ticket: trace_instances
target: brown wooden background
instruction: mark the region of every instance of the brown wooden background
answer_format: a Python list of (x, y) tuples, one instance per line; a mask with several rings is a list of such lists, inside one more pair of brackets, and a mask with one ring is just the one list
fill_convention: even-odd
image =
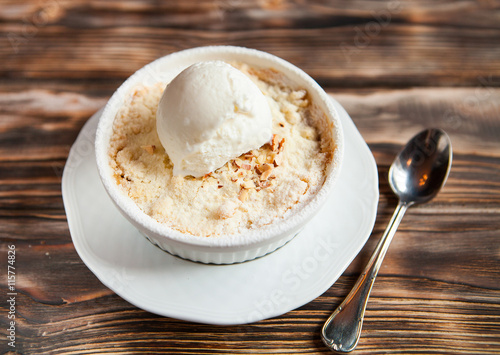
[[(26, 354), (151, 353), (178, 354), (225, 353), (328, 354), (318, 335), (323, 322), (347, 294), (382, 233), (396, 203), (386, 181), (387, 168), (402, 144), (419, 130), (433, 125), (447, 130), (453, 142), (454, 160), (448, 183), (437, 198), (427, 205), (412, 208), (405, 216), (376, 281), (368, 307), (363, 332), (356, 354), (500, 354), (500, 2), (494, 0), (472, 1), (408, 1), (202, 0), (167, 1), (111, 0), (1, 0), (0, 5), (0, 253), (1, 280), (0, 350)], [(208, 44), (227, 44), (251, 47), (273, 53), (303, 68), (346, 108), (372, 150), (379, 168), (381, 193), (376, 225), (371, 239), (342, 277), (323, 296), (281, 317), (241, 326), (207, 326), (157, 316), (133, 307), (101, 284), (75, 253), (69, 232), (60, 191), (61, 172), (70, 148), (83, 124), (130, 74), (152, 60), (178, 50)], [(7, 247), (10, 243), (17, 246), (17, 337), (15, 350), (7, 346)]]

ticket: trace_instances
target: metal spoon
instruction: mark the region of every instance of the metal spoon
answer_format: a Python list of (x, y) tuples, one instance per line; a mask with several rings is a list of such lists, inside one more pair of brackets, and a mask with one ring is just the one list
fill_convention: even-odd
[(399, 224), (407, 208), (414, 204), (427, 202), (433, 198), (445, 184), (451, 167), (452, 157), (452, 149), (450, 140), (447, 134), (439, 129), (428, 129), (421, 132), (412, 138), (398, 155), (389, 170), (389, 183), (393, 191), (399, 198), (399, 203), (389, 223), (370, 260), (351, 291), (346, 298), (325, 323), (321, 334), (323, 342), (333, 351), (344, 353), (354, 350), (358, 342), (360, 336), (364, 314), (371, 289), (388, 248)]

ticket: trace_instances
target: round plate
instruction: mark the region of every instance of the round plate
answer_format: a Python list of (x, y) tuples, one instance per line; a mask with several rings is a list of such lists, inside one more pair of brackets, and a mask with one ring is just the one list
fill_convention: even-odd
[(164, 252), (149, 243), (118, 211), (106, 193), (99, 179), (94, 155), (94, 141), (99, 111), (85, 124), (71, 150), (64, 171), (62, 181), (62, 194), (71, 236), (79, 256), (101, 282), (133, 305), (156, 314), (189, 321), (212, 324), (244, 324), (280, 315), (306, 304), (323, 293), (336, 281), (365, 244), (374, 226), (379, 195), (377, 167), (371, 152), (344, 109), (334, 100), (342, 122), (345, 138), (345, 152), (342, 170), (330, 197), (320, 211), (295, 238), (273, 253), (250, 262), (228, 265), (209, 265), (187, 261)]

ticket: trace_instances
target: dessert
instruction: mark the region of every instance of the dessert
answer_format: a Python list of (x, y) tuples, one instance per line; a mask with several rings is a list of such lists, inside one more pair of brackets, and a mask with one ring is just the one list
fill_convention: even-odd
[[(332, 162), (335, 145), (331, 136), (331, 122), (321, 110), (313, 103), (306, 89), (291, 87), (281, 73), (270, 68), (259, 68), (240, 63), (229, 63), (254, 82), (264, 95), (272, 116), (272, 131), (269, 140), (261, 146), (244, 152), (211, 172), (198, 177), (194, 176), (203, 169), (180, 169), (193, 173), (187, 176), (175, 174), (175, 165), (167, 153), (158, 135), (156, 114), (165, 85), (137, 86), (130, 95), (115, 117), (109, 147), (110, 164), (115, 180), (121, 191), (132, 199), (142, 211), (159, 222), (179, 231), (197, 236), (211, 237), (236, 234), (268, 225), (307, 204), (315, 195), (325, 181), (328, 165)], [(200, 161), (204, 170), (213, 165)], [(236, 136), (234, 142), (242, 137)]]

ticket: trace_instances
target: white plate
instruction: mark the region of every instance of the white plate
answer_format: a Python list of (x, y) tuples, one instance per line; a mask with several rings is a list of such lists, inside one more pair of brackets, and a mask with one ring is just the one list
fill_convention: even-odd
[(212, 324), (244, 324), (280, 315), (306, 304), (323, 293), (338, 279), (366, 242), (374, 225), (379, 195), (377, 167), (371, 152), (344, 109), (334, 100), (335, 106), (341, 117), (345, 138), (345, 153), (342, 171), (329, 199), (318, 214), (297, 237), (273, 253), (253, 261), (230, 265), (207, 265), (184, 260), (164, 252), (149, 243), (117, 210), (103, 188), (98, 175), (94, 153), (94, 142), (96, 127), (100, 112), (96, 113), (84, 126), (70, 152), (62, 177), (62, 193), (71, 235), (78, 254), (91, 271), (108, 287), (133, 305), (156, 314), (189, 321)]

